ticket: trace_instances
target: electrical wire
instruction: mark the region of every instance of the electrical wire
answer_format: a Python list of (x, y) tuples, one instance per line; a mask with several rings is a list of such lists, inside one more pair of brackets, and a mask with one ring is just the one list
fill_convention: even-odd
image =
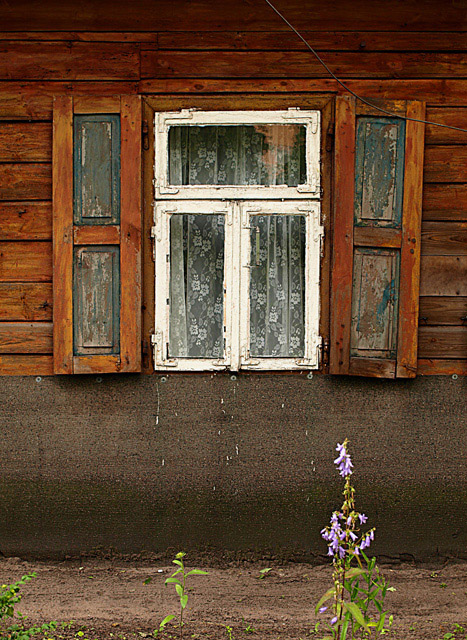
[(352, 95), (361, 102), (372, 108), (392, 117), (431, 125), (467, 133), (467, 129), (425, 120), (413, 118), (394, 113), (384, 109), (368, 101), (357, 94), (338, 78), (319, 55), (315, 50), (299, 32), (279, 11), (269, 0), (264, 0), (288, 26), (302, 41), (306, 46), (314, 55), (319, 62), (339, 85), (346, 91)]

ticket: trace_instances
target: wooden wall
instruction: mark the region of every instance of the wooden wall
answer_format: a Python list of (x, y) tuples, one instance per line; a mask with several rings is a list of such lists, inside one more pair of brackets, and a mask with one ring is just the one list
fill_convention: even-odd
[[(51, 205), (52, 99), (55, 94), (102, 95), (137, 93), (144, 95), (186, 94), (186, 107), (190, 107), (190, 94), (291, 93), (342, 93), (341, 88), (265, 3), (229, 0), (221, 5), (210, 0), (160, 2), (82, 2), (77, 16), (74, 4), (48, 0), (40, 3), (22, 1), (0, 4), (0, 248), (0, 374), (52, 374), (52, 284)], [(467, 129), (467, 4), (463, 1), (444, 4), (441, 11), (438, 0), (391, 2), (363, 0), (329, 3), (277, 0), (281, 9), (351, 89), (369, 98), (426, 100), (427, 119)], [(467, 363), (467, 133), (427, 125), (426, 133), (422, 241), (422, 263), (419, 342), (419, 373), (462, 373)]]

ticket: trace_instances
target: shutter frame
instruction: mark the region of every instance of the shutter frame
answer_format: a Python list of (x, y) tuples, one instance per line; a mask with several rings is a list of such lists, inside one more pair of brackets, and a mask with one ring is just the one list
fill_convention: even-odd
[[(360, 106), (353, 96), (337, 96), (336, 101), (333, 220), (333, 247), (331, 293), (330, 373), (392, 378), (397, 377), (415, 377), (417, 368), (417, 346), (421, 240), (422, 195), (424, 138), (424, 124), (407, 120), (405, 124), (402, 213), (400, 226), (392, 225), (386, 228), (375, 220), (374, 226), (358, 226), (354, 218), (356, 181), (357, 129), (357, 116), (384, 119), (383, 114), (364, 105)], [(395, 357), (352, 356), (351, 333), (356, 320), (352, 318), (352, 304), (356, 305), (354, 286), (354, 253), (364, 247), (370, 253), (392, 256), (400, 263), (400, 273), (397, 284), (398, 309), (394, 322), (397, 326)], [(393, 113), (424, 120), (426, 104), (416, 101), (386, 102), (380, 106)], [(390, 302), (394, 305), (394, 295)]]
[[(53, 121), (53, 211), (54, 345), (53, 356), (55, 374), (137, 372), (141, 371), (141, 162), (141, 127), (142, 109), (140, 96), (79, 97), (59, 96), (54, 98)], [(120, 175), (119, 179), (120, 201), (120, 224), (89, 220), (81, 224), (74, 219), (73, 175), (74, 169), (73, 129), (75, 115), (96, 115), (120, 116)], [(107, 245), (109, 258), (115, 262), (119, 273), (119, 296), (112, 295), (110, 304), (115, 311), (115, 318), (111, 321), (119, 324), (118, 343), (107, 350), (99, 346), (77, 354), (74, 345), (76, 330), (74, 324), (73, 311), (78, 300), (77, 293), (73, 288), (73, 275), (81, 249), (97, 256), (100, 250), (105, 251)], [(94, 276), (94, 281), (99, 287), (99, 280), (109, 276), (102, 271), (102, 276)], [(91, 298), (94, 291), (85, 291)], [(99, 296), (99, 288), (93, 294)]]

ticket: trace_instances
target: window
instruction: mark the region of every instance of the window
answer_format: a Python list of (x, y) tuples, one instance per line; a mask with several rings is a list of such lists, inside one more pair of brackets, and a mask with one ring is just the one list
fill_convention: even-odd
[(155, 369), (203, 370), (228, 369), (312, 369), (318, 367), (319, 333), (319, 267), (323, 232), (320, 219), (319, 111), (289, 109), (281, 111), (204, 111), (186, 110), (176, 113), (160, 113), (155, 116), (155, 166), (154, 245), (156, 294), (155, 333), (153, 337)]

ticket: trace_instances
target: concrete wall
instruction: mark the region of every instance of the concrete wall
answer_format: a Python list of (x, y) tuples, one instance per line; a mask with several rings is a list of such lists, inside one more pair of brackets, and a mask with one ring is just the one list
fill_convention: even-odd
[(432, 377), (406, 381), (373, 380), (316, 376), (310, 381), (303, 375), (243, 375), (234, 380), (227, 375), (180, 375), (138, 376), (3, 378), (0, 390), (0, 551), (7, 555), (58, 557), (112, 548), (120, 552), (183, 550), (200, 553), (207, 549), (238, 556), (271, 554), (277, 557), (307, 558), (327, 551), (318, 533), (340, 503), (341, 481), (332, 464), (335, 443), (349, 437), (355, 466), (358, 506), (369, 515), (368, 524), (378, 526), (375, 552), (386, 555), (412, 554), (420, 558), (438, 555), (465, 555), (467, 546), (467, 471), (466, 378)]

